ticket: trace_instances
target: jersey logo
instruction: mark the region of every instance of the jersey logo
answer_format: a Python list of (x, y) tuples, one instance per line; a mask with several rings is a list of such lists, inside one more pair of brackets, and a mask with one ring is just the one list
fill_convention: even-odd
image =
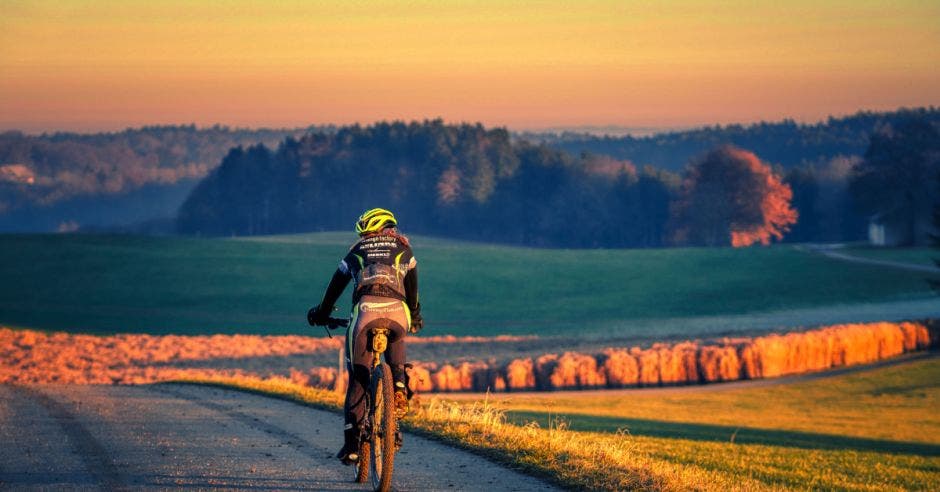
[(386, 313), (402, 310), (402, 305), (400, 301), (393, 301), (391, 302), (363, 302), (359, 304), (360, 311), (365, 312), (377, 312)]

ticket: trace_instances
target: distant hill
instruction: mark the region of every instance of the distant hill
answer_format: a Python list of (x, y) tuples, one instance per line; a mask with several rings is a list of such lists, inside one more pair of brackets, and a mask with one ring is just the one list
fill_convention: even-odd
[(681, 171), (692, 157), (720, 145), (730, 144), (752, 151), (764, 161), (789, 168), (806, 164), (823, 164), (835, 158), (863, 155), (869, 143), (869, 135), (878, 128), (915, 116), (922, 117), (934, 122), (940, 122), (940, 108), (931, 107), (885, 112), (861, 112), (845, 117), (831, 117), (825, 121), (813, 124), (799, 124), (791, 120), (743, 125), (715, 126), (639, 137), (629, 136), (599, 136), (588, 133), (521, 133), (518, 138), (540, 143), (577, 155), (586, 152), (610, 156), (617, 159), (628, 160), (638, 166), (648, 165), (671, 171)]
[(219, 126), (204, 128), (189, 126), (158, 126), (129, 129), (121, 132), (88, 134), (65, 133), (29, 135), (13, 131), (0, 134), (0, 231), (46, 231), (72, 227), (120, 225), (162, 217), (175, 217), (177, 209), (196, 182), (217, 166), (232, 147), (262, 143), (273, 145), (289, 136), (299, 136), (312, 129), (236, 129)]

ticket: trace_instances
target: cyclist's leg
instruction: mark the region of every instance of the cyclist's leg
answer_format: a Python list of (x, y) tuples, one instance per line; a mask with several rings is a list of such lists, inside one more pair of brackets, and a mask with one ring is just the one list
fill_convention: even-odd
[(405, 367), (407, 362), (405, 344), (405, 338), (411, 325), (411, 313), (405, 302), (402, 302), (403, 313), (399, 320), (400, 327), (398, 329), (395, 346), (389, 351), (388, 360), (390, 365), (393, 369), (393, 375), (396, 385), (396, 389), (404, 388), (408, 400), (414, 395), (410, 387)]
[(384, 357), (392, 370), (393, 381), (395, 382), (396, 389), (405, 387), (405, 365), (406, 359), (405, 336), (405, 332), (400, 323), (397, 322), (390, 325), (393, 335), (389, 337), (390, 341)]
[(339, 457), (343, 459), (345, 455), (358, 451), (360, 433), (367, 409), (365, 403), (366, 393), (369, 383), (369, 371), (368, 367), (371, 357), (366, 346), (367, 342), (365, 336), (359, 336), (361, 329), (369, 320), (363, 320), (357, 305), (353, 312), (353, 318), (347, 331), (346, 362), (349, 379), (344, 406), (345, 421), (344, 432), (344, 445)]
[(404, 339), (405, 331), (399, 323), (393, 323), (390, 325), (393, 332), (385, 354), (386, 361), (391, 369), (395, 394), (395, 404), (397, 417), (402, 418), (407, 414), (409, 405), (408, 401), (410, 393), (407, 387), (405, 368), (405, 343)]

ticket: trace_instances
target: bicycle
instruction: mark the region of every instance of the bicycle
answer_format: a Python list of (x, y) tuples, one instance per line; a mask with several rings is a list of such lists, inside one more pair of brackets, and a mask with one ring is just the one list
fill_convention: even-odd
[[(369, 325), (364, 334), (369, 337), (369, 345), (372, 351), (372, 361), (370, 365), (370, 383), (366, 396), (368, 410), (364, 424), (360, 430), (360, 446), (355, 481), (362, 483), (371, 478), (373, 490), (385, 492), (390, 489), (394, 466), (395, 454), (402, 444), (395, 409), (394, 388), (390, 366), (381, 359), (387, 347), (390, 329), (387, 320), (376, 320)], [(326, 328), (333, 329), (349, 326), (349, 319), (330, 318)]]

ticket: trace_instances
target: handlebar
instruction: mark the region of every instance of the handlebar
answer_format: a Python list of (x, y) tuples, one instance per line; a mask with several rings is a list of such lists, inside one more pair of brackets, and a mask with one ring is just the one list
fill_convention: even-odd
[(343, 327), (348, 327), (350, 320), (343, 318), (334, 318), (330, 317), (325, 325), (328, 329), (333, 330)]
[(325, 324), (321, 324), (320, 326), (324, 326), (329, 337), (332, 338), (331, 330), (334, 330), (343, 327), (348, 327), (350, 320), (341, 318), (334, 318), (330, 317)]

